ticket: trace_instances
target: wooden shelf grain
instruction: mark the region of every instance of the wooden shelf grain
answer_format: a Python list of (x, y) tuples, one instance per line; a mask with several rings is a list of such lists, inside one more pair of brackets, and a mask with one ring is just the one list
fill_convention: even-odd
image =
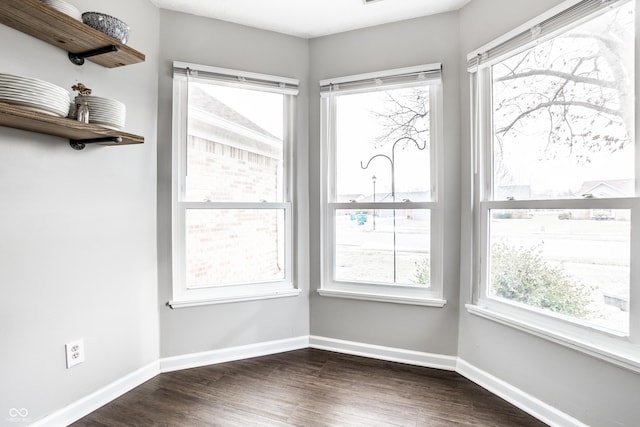
[(144, 62), (145, 55), (93, 28), (43, 3), (39, 0), (0, 0), (0, 23), (4, 24), (74, 54), (78, 54), (112, 45), (118, 46), (119, 51), (86, 58), (88, 60), (108, 68), (118, 67), (137, 63)]
[(0, 102), (0, 126), (9, 127), (24, 130), (31, 131), (73, 140), (83, 140), (107, 137), (121, 137), (123, 142), (102, 142), (101, 145), (120, 145), (139, 144), (144, 143), (144, 137), (131, 134), (120, 131), (108, 129), (95, 124), (86, 124), (71, 119), (58, 117), (49, 115), (6, 103)]

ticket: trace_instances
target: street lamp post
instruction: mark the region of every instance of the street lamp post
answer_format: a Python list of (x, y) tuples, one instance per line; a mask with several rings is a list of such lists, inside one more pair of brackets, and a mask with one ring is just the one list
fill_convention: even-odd
[[(372, 176), (373, 188), (373, 203), (377, 202), (376, 201), (376, 181), (377, 179), (375, 175)], [(373, 231), (375, 231), (376, 227), (376, 209), (374, 205), (373, 214)]]

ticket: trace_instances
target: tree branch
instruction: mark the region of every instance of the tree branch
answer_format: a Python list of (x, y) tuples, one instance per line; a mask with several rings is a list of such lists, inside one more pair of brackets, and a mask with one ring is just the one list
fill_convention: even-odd
[(545, 69), (535, 69), (537, 70), (532, 70), (515, 74), (511, 74), (495, 79), (495, 82), (500, 82), (529, 77), (543, 75), (556, 77), (575, 82), (594, 85), (613, 89), (617, 89), (618, 83), (614, 81), (608, 81), (594, 78), (584, 77), (569, 73)]
[(536, 105), (536, 106), (525, 111), (520, 114), (508, 125), (495, 132), (505, 134), (511, 130), (516, 123), (528, 115), (538, 110), (554, 106), (561, 106), (565, 107), (572, 106), (581, 107), (602, 113), (620, 117), (620, 111), (609, 108), (599, 105), (595, 105), (587, 102), (577, 101), (551, 101)]

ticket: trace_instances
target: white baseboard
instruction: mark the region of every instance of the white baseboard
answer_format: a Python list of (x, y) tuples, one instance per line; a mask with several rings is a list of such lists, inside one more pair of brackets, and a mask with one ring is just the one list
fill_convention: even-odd
[(259, 343), (222, 349), (164, 358), (160, 359), (160, 370), (162, 373), (185, 369), (244, 359), (295, 350), (309, 347), (309, 336), (302, 336), (286, 339)]
[(82, 398), (71, 404), (49, 415), (34, 422), (30, 427), (48, 427), (67, 426), (101, 407), (159, 374), (160, 370), (160, 365), (157, 360), (147, 365)]
[(462, 359), (458, 358), (456, 371), (463, 376), (510, 403), (550, 426), (559, 427), (587, 427), (584, 423), (553, 407), (519, 389), (496, 377), (468, 363)]
[(309, 336), (309, 347), (319, 349), (354, 355), (426, 367), (452, 371), (456, 369), (456, 356), (450, 356), (389, 347), (329, 338), (314, 336)]

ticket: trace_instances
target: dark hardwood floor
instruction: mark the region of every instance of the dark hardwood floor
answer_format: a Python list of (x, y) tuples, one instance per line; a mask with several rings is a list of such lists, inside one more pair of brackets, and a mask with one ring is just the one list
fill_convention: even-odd
[(273, 355), (162, 374), (145, 383), (77, 422), (73, 426), (353, 426), (492, 426), (544, 426), (544, 424), (454, 372), (412, 366), (312, 349), (305, 349)]

